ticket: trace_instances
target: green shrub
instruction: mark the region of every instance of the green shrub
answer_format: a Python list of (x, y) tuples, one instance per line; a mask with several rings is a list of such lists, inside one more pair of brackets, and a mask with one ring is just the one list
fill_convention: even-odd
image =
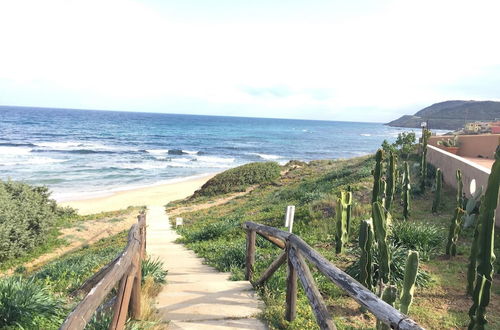
[(145, 282), (146, 277), (152, 277), (155, 283), (163, 284), (166, 283), (166, 278), (168, 271), (164, 269), (164, 262), (158, 259), (153, 259), (149, 257), (142, 261), (141, 269), (142, 277), (142, 282)]
[[(408, 250), (402, 247), (398, 247), (392, 244), (388, 244), (391, 263), (390, 264), (390, 283), (400, 286), (403, 284), (404, 274)], [(374, 283), (378, 283), (379, 279), (379, 265), (378, 250), (375, 245), (372, 247), (373, 275), (373, 279)], [(348, 274), (359, 281), (360, 270), (359, 263), (360, 258), (357, 258), (352, 264), (347, 267), (346, 272)], [(421, 287), (427, 286), (430, 280), (429, 274), (419, 268), (417, 275), (416, 284)], [(357, 250), (357, 255), (360, 256), (359, 249)]]
[(189, 244), (188, 247), (194, 250), (199, 255), (207, 260), (209, 264), (221, 271), (226, 272), (238, 268), (243, 268), (245, 264), (246, 250), (246, 243), (244, 239), (232, 241), (225, 239), (218, 239), (220, 240), (207, 241), (203, 241)]
[(260, 162), (256, 163), (252, 163), (233, 168), (219, 174), (212, 178), (203, 185), (200, 190), (196, 191), (193, 197), (204, 196), (211, 196), (233, 192), (243, 191), (250, 186), (256, 184), (268, 183), (279, 177), (280, 173), (280, 166), (275, 162)]
[(390, 238), (396, 246), (401, 246), (407, 249), (416, 250), (420, 253), (422, 260), (429, 260), (430, 256), (436, 251), (438, 251), (443, 241), (445, 234), (437, 227), (429, 224), (415, 223), (404, 221), (400, 221), (393, 224)]
[(49, 199), (49, 193), (47, 187), (35, 187), (23, 183), (10, 181), (0, 181), (0, 262), (24, 255), (43, 242), (46, 234), (48, 234), (56, 220), (58, 210), (54, 201)]
[(33, 279), (25, 279), (19, 276), (0, 278), (0, 328), (5, 328), (11, 326), (18, 328), (36, 329), (40, 328), (40, 324), (62, 323), (64, 303), (63, 305), (62, 301), (50, 293), (47, 287), (38, 282)]

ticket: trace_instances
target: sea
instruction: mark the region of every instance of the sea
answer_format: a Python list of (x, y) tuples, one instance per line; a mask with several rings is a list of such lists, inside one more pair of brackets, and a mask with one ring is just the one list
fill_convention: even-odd
[(223, 171), (249, 162), (272, 161), (284, 164), (290, 160), (338, 159), (360, 156), (375, 152), (384, 139), (393, 142), (398, 134), (409, 129), (395, 128), (376, 123), (254, 118), (170, 114), (135, 112), (12, 107), (1, 107), (0, 112), (0, 180), (19, 180), (31, 184), (48, 186), (54, 199), (61, 201), (76, 200), (108, 195), (118, 191), (181, 181)]

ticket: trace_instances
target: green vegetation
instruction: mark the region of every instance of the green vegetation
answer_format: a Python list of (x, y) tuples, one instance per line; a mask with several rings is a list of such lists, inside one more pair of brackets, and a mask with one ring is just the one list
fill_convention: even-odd
[(259, 162), (247, 164), (231, 169), (219, 174), (212, 178), (203, 185), (199, 191), (195, 192), (194, 197), (201, 196), (213, 196), (213, 195), (244, 191), (251, 185), (267, 183), (271, 182), (279, 177), (280, 173), (280, 166), (274, 162)]
[[(312, 247), (341, 269), (347, 270), (356, 278), (361, 274), (359, 260), (371, 259), (371, 266), (364, 262), (363, 269), (371, 269), (372, 283), (377, 284), (379, 277), (379, 257), (374, 238), (367, 254), (367, 242), (359, 242), (361, 221), (370, 218), (373, 181), (372, 171), (375, 167), (375, 158), (371, 156), (337, 161), (322, 160), (299, 164), (289, 163), (282, 168), (283, 175), (275, 180), (273, 185), (263, 185), (248, 193), (221, 205), (179, 215), (184, 218), (184, 227), (177, 229), (182, 236), (179, 241), (184, 243), (213, 266), (222, 271), (231, 271), (233, 280), (242, 280), (244, 276), (245, 254), (245, 234), (240, 225), (245, 221), (251, 221), (283, 229), (286, 205), (296, 205), (294, 231)], [(471, 304), (470, 298), (465, 296), (465, 277), (468, 259), (463, 255), (469, 253), (473, 235), (473, 228), (463, 229), (456, 242), (457, 257), (450, 259), (443, 258), (443, 249), (450, 218), (456, 206), (455, 192), (446, 186), (442, 187), (440, 212), (435, 214), (431, 212), (434, 194), (429, 191), (417, 194), (403, 186), (401, 192), (407, 204), (412, 203), (412, 221), (403, 221), (404, 199), (395, 194), (392, 206), (392, 221), (387, 221), (387, 246), (390, 263), (390, 284), (399, 289), (394, 306), (401, 307), (405, 272), (409, 250), (418, 250), (421, 259), (415, 278), (416, 286), (408, 315), (426, 328), (462, 328), (468, 325), (468, 308)], [(318, 329), (304, 292), (300, 288), (297, 303), (297, 319), (290, 323), (284, 319), (286, 266), (282, 266), (258, 291), (266, 305), (262, 315), (272, 329)], [(375, 327), (375, 319), (319, 272), (311, 267), (312, 274), (338, 329), (366, 329)], [(335, 254), (337, 192), (347, 191), (350, 185), (352, 189), (352, 207), (351, 230), (343, 254)], [(257, 236), (255, 276), (260, 276), (281, 251), (264, 239)], [(500, 327), (500, 291), (492, 290), (488, 314), (491, 328)], [(407, 188), (413, 183), (419, 182), (419, 171), (415, 170), (412, 176), (407, 169), (406, 178)], [(409, 155), (407, 168), (420, 163), (420, 158)], [(366, 223), (363, 227), (367, 232)]]
[(47, 236), (53, 238), (58, 235), (53, 230), (57, 223), (58, 219), (63, 218), (74, 213), (71, 209), (66, 209), (58, 208), (55, 202), (49, 198), (50, 195), (46, 187), (37, 187), (28, 185), (20, 182), (8, 181), (0, 181), (0, 262), (3, 263), (11, 259), (21, 257), (26, 255), (41, 245), (47, 240)]

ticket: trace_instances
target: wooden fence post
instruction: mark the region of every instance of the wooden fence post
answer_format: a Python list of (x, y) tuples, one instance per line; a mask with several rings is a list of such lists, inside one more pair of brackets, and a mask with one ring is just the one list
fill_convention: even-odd
[(289, 241), (287, 240), (286, 246), (287, 262), (288, 266), (287, 277), (286, 305), (286, 313), (285, 317), (287, 321), (293, 321), (296, 316), (297, 289), (297, 272), (292, 263), (290, 259), (290, 253), (289, 251), (291, 248)]
[(142, 279), (141, 258), (140, 253), (136, 259), (136, 263), (135, 267), (136, 271), (133, 283), (130, 301), (130, 307), (129, 309), (131, 318), (136, 319), (140, 319), (141, 309), (141, 283)]
[(109, 328), (111, 330), (121, 330), (125, 329), (125, 323), (127, 319), (128, 309), (136, 270), (134, 264), (132, 264), (127, 272), (123, 276), (120, 282), (119, 290), (118, 292), (116, 301), (113, 310), (114, 308), (113, 318)]
[(256, 232), (253, 230), (247, 230), (246, 249), (246, 270), (245, 279), (250, 281), (252, 279), (254, 268), (255, 259), (256, 237)]

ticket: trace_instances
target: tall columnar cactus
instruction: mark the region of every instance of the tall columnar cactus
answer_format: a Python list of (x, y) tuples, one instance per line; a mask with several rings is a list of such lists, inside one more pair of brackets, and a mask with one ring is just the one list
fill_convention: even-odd
[(363, 220), (360, 225), (359, 238), (359, 245), (361, 250), (360, 263), (360, 283), (370, 290), (373, 288), (372, 273), (372, 254), (373, 234), (374, 236), (372, 221), (370, 220)]
[(402, 292), (400, 300), (400, 311), (406, 315), (412, 302), (416, 279), (418, 271), (419, 261), (419, 255), (417, 251), (409, 251), (406, 263), (403, 283)]
[(461, 170), (457, 169), (456, 171), (457, 191), (456, 199), (457, 207), (464, 208), (464, 204), (463, 187), (462, 175)]
[[(396, 300), (397, 296), (397, 287), (393, 285), (387, 285), (383, 290), (381, 294), (381, 297), (383, 301), (390, 305), (394, 307), (394, 304)], [(376, 329), (379, 330), (388, 330), (392, 328), (378, 320), (377, 321)]]
[(402, 190), (403, 212), (403, 216), (405, 220), (408, 220), (410, 215), (410, 201), (411, 195), (410, 174), (409, 165), (406, 161), (404, 164), (404, 169), (402, 186)]
[(464, 211), (460, 207), (456, 207), (453, 217), (450, 224), (448, 239), (446, 247), (446, 255), (451, 256), (456, 256), (456, 248), (457, 250), (456, 243), (457, 243), (460, 230), (460, 226), (462, 215), (463, 217)]
[(351, 231), (351, 220), (352, 212), (353, 200), (352, 187), (349, 185), (347, 188), (347, 200), (348, 198), (347, 205), (347, 234), (350, 235)]
[(388, 246), (387, 241), (388, 232), (388, 228), (386, 220), (386, 214), (383, 209), (383, 208), (379, 202), (372, 203), (373, 222), (375, 235), (377, 243), (378, 252), (379, 260), (379, 277), (383, 283), (388, 283), (390, 278), (390, 258)]
[(474, 289), (475, 282), (477, 274), (477, 261), (479, 246), (480, 225), (481, 224), (477, 223), (474, 229), (473, 241), (471, 245), (471, 249), (469, 258), (469, 262), (467, 272), (467, 286), (466, 291), (467, 295), (472, 296)]
[(437, 212), (440, 206), (441, 201), (442, 181), (442, 172), (440, 168), (437, 168), (436, 173), (436, 181), (435, 183), (436, 187), (434, 199), (432, 207), (432, 212), (435, 213)]
[(391, 150), (389, 158), (389, 165), (386, 174), (386, 178), (385, 201), (385, 208), (389, 213), (391, 210), (392, 204), (394, 197), (395, 190), (396, 184), (396, 178), (397, 176), (396, 171), (397, 161), (395, 153), (394, 154)]
[(427, 176), (427, 161), (426, 157), (427, 153), (428, 138), (430, 137), (431, 133), (429, 130), (425, 129), (423, 130), (422, 139), (422, 150), (421, 154), (420, 171), (421, 176), (420, 179), (420, 189), (421, 193), (424, 193), (425, 191)]
[(375, 168), (373, 171), (374, 183), (372, 193), (372, 203), (379, 201), (381, 201), (382, 197), (383, 190), (383, 181), (382, 177), (383, 173), (383, 163), (384, 153), (382, 149), (379, 149), (376, 153), (375, 157), (376, 163)]
[(342, 253), (345, 245), (348, 241), (347, 220), (347, 208), (351, 198), (347, 197), (350, 193), (342, 191), (337, 194), (336, 219), (336, 223), (337, 227), (336, 234), (336, 253)]
[(492, 279), (494, 270), (493, 266), (495, 261), (494, 246), (495, 216), (496, 209), (498, 205), (498, 197), (500, 185), (500, 145), (496, 148), (495, 161), (491, 169), (485, 194), (480, 210), (480, 220), (479, 247), (477, 272), (473, 297), (473, 304), (469, 311), (470, 321), (468, 329), (484, 329), (487, 322), (485, 315), (487, 307), (489, 303), (491, 291)]

